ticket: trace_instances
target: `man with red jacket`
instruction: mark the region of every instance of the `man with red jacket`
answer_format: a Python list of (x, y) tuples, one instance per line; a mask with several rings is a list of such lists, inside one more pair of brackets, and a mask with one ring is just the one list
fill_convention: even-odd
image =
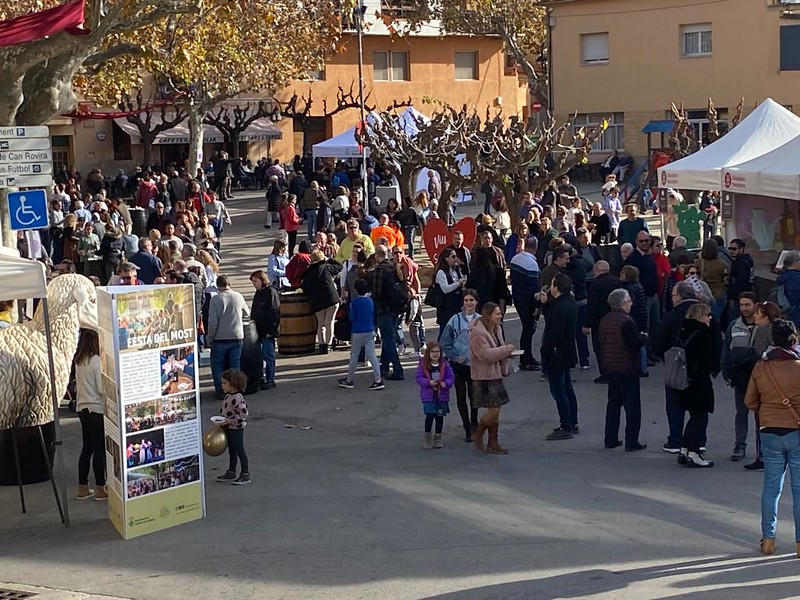
[(608, 303), (612, 310), (601, 319), (599, 329), (600, 368), (608, 383), (608, 399), (605, 424), (605, 448), (612, 449), (622, 445), (619, 436), (621, 410), (624, 406), (626, 416), (625, 439), (625, 449), (630, 452), (645, 449), (647, 445), (639, 442), (641, 419), (640, 384), (639, 376), (640, 366), (640, 348), (647, 343), (647, 335), (640, 332), (634, 321), (629, 315), (633, 303), (629, 294), (625, 289), (615, 289), (608, 295)]

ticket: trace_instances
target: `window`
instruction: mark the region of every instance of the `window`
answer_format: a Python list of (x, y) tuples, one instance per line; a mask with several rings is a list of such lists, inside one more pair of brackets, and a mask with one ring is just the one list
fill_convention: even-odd
[(607, 119), (609, 123), (607, 130), (592, 145), (592, 151), (603, 151), (624, 150), (624, 112), (607, 114), (605, 113), (586, 113), (578, 114), (573, 123), (574, 131), (577, 132), (581, 127), (585, 128), (587, 134), (601, 123), (603, 119)]
[(800, 25), (780, 26), (780, 71), (796, 71), (800, 70)]
[[(707, 109), (700, 109), (688, 110), (687, 108), (686, 113), (687, 120), (692, 129), (693, 138), (699, 141), (700, 147), (705, 147), (710, 143), (709, 134), (709, 126)], [(728, 132), (729, 128), (729, 113), (728, 108), (724, 108), (716, 107), (717, 113), (717, 126), (720, 136)], [(673, 120), (674, 116), (671, 111), (666, 111), (665, 116), (666, 119)]]
[(712, 52), (712, 44), (711, 23), (687, 25), (681, 26), (681, 55), (685, 57), (694, 56), (709, 56)]
[(373, 52), (374, 81), (409, 81), (408, 62), (408, 52)]
[(581, 40), (581, 55), (583, 64), (604, 64), (609, 62), (609, 43), (608, 32), (604, 33), (584, 34), (580, 36)]
[(478, 52), (455, 52), (455, 80), (478, 80)]
[(384, 16), (409, 19), (417, 17), (420, 14), (418, 8), (413, 0), (382, 0), (380, 12)]
[(307, 74), (307, 78), (311, 80), (320, 81), (325, 81), (325, 69), (323, 68), (321, 69), (309, 70)]

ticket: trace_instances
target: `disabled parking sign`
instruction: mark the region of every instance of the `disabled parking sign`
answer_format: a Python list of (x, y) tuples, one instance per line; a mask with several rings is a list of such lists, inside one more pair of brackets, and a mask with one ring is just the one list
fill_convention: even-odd
[(13, 231), (47, 228), (49, 224), (46, 190), (27, 190), (18, 192), (11, 192), (7, 194), (11, 228)]

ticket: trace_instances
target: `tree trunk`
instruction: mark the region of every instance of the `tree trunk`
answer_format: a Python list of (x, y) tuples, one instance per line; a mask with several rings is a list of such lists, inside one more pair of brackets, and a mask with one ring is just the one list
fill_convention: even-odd
[(143, 148), (143, 155), (142, 164), (148, 167), (152, 166), (153, 144), (154, 140), (153, 136), (148, 135), (146, 136), (141, 136), (141, 141)]
[(400, 189), (400, 193), (403, 198), (409, 197), (414, 198), (413, 182), (415, 173), (413, 168), (405, 168), (397, 177)]
[(196, 173), (197, 169), (202, 166), (204, 137), (203, 119), (206, 111), (200, 110), (197, 103), (192, 101), (187, 108), (189, 129), (190, 133), (190, 140), (188, 162), (188, 172), (192, 174)]
[(233, 131), (229, 137), (226, 137), (226, 141), (228, 144), (229, 149), (228, 151), (232, 159), (240, 158), (239, 145), (240, 137), (240, 133)]

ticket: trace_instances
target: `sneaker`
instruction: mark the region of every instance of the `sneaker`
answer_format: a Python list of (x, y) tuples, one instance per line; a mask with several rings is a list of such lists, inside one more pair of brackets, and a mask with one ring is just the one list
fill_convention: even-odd
[(702, 452), (689, 452), (687, 458), (687, 468), (710, 468), (714, 466), (713, 461), (707, 460), (703, 456)]
[(605, 441), (604, 445), (606, 449), (614, 449), (623, 445), (623, 441), (617, 440), (610, 443)]
[(589, 370), (591, 368), (590, 365), (586, 364), (585, 365), (581, 365), (580, 368), (582, 370)]
[(342, 378), (337, 381), (339, 387), (346, 389), (354, 389), (354, 383), (345, 378)]
[(545, 437), (547, 441), (555, 441), (562, 440), (573, 439), (573, 433), (560, 428), (558, 428)]
[(736, 445), (731, 455), (730, 460), (736, 462), (740, 461), (744, 459), (746, 454), (745, 447)]
[(574, 435), (580, 434), (580, 429), (578, 425), (576, 424), (575, 424), (572, 429), (573, 436)]
[(246, 485), (251, 483), (251, 478), (249, 473), (241, 473), (238, 478), (233, 481), (233, 485)]
[(665, 443), (665, 444), (662, 445), (662, 451), (672, 454), (676, 454), (680, 453), (680, 447), (674, 447), (669, 445)]
[(646, 449), (648, 444), (644, 443), (636, 442), (636, 443), (629, 446), (626, 446), (625, 449), (628, 452), (633, 452)]
[(609, 382), (608, 381), (605, 377), (601, 375), (593, 380), (594, 383), (599, 384), (606, 384)]
[(385, 379), (391, 381), (403, 381), (404, 379), (404, 375), (394, 372), (391, 374), (386, 376)]
[(758, 458), (753, 462), (744, 466), (745, 470), (755, 471), (764, 469), (764, 464), (762, 459)]
[(226, 471), (225, 473), (219, 476), (216, 477), (217, 481), (227, 482), (228, 481), (233, 481), (237, 479), (236, 473), (232, 471)]
[(383, 381), (382, 380), (380, 381), (374, 382), (370, 385), (369, 390), (374, 391), (379, 391), (385, 389), (385, 385)]

